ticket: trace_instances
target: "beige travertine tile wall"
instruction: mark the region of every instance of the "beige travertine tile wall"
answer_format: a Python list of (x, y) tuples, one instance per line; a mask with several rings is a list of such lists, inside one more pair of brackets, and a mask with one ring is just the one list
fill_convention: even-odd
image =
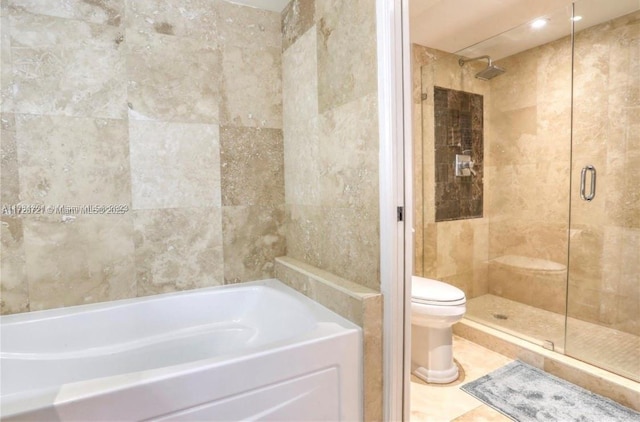
[(530, 268), (515, 268), (494, 263), (489, 264), (488, 281), (490, 293), (544, 309), (563, 314), (566, 308), (566, 271), (560, 270), (552, 274), (542, 268), (542, 264), (549, 261), (559, 264), (559, 268), (566, 268), (569, 214), (569, 184), (571, 132), (571, 39), (567, 37), (498, 61), (499, 65), (506, 69), (506, 73), (491, 80), (491, 123), (494, 133), (489, 141), (488, 160), (490, 164), (487, 172), (491, 188), (488, 192), (489, 242), (489, 259), (512, 255), (526, 258), (521, 262), (529, 261)]
[[(635, 334), (640, 334), (640, 211), (636, 182), (638, 177), (640, 96), (639, 48), (640, 32), (639, 16), (636, 12), (577, 33), (575, 39), (573, 138), (571, 132), (571, 39), (567, 37), (497, 61), (507, 72), (487, 82), (481, 82), (489, 91), (485, 119), (488, 123), (485, 153), (485, 226), (481, 230), (485, 235), (486, 261), (505, 255), (517, 255), (565, 264), (570, 261), (568, 312), (570, 316)], [(432, 129), (432, 111), (427, 100), (422, 120), (414, 109), (415, 154), (423, 159), (416, 161), (416, 186), (423, 186), (422, 199), (415, 211), (423, 225), (421, 231), (417, 226), (416, 273), (431, 276), (457, 274), (448, 280), (456, 285), (456, 277), (473, 269), (474, 262), (482, 261), (481, 252), (470, 248), (477, 238), (473, 219), (465, 222), (467, 228), (433, 223), (433, 158), (428, 130), (422, 137), (422, 126)], [(532, 286), (521, 289), (525, 294), (517, 294), (517, 286), (506, 286), (518, 278), (517, 273), (503, 279), (489, 271), (488, 279), (477, 283), (479, 293), (513, 291), (512, 299), (537, 306), (548, 300), (548, 309), (564, 314), (565, 282), (558, 282), (550, 289)], [(447, 69), (444, 64), (447, 54), (414, 45), (414, 106), (420, 110), (420, 79), (429, 85), (432, 77), (449, 78), (447, 88), (473, 78), (473, 74), (460, 78), (460, 70), (454, 65)], [(578, 194), (580, 169), (587, 164), (595, 165), (598, 172), (598, 190), (594, 202), (581, 201)], [(469, 287), (471, 277), (458, 285)], [(571, 200), (571, 231), (568, 226)]]
[[(589, 28), (576, 34), (574, 82), (574, 117), (572, 186), (579, 186), (579, 170), (589, 163), (597, 168), (597, 190), (595, 199), (590, 202), (580, 201), (577, 188), (572, 189), (572, 227), (575, 231), (571, 238), (568, 313), (572, 317), (610, 327), (640, 336), (640, 190), (637, 183), (640, 177), (640, 12), (635, 12), (606, 23)], [(570, 340), (572, 326), (568, 327)]]
[(273, 277), (273, 258), (284, 254), (284, 151), (282, 129), (282, 43), (280, 14), (237, 5), (221, 0), (193, 0), (178, 2), (165, 0), (51, 3), (43, 0), (19, 1), (3, 1), (0, 18), (1, 50), (2, 137), (1, 200), (3, 206), (20, 203), (49, 205), (124, 204), (129, 210), (115, 215), (2, 215), (2, 313), (20, 312)]
[(508, 70), (505, 74), (491, 80), (491, 106), (494, 135), (491, 139), (488, 155), (491, 162), (489, 176), (493, 184), (489, 191), (490, 243), (489, 259), (505, 255), (516, 255), (544, 259), (566, 264), (567, 237), (569, 202), (568, 194), (569, 188), (571, 109), (571, 46), (569, 38), (564, 38), (501, 60), (499, 64)]
[[(434, 86), (464, 91), (482, 95), (485, 106), (484, 113), (485, 151), (491, 131), (489, 123), (490, 112), (487, 106), (490, 100), (489, 85), (472, 77), (479, 69), (478, 64), (473, 63), (460, 67), (458, 63), (458, 57), (449, 53), (413, 44), (412, 49), (413, 93), (413, 112), (415, 195), (415, 272), (419, 275), (444, 281), (459, 287), (470, 298), (487, 293), (487, 267), (488, 221), (487, 217), (479, 218), (441, 222), (435, 223), (434, 122)], [(485, 193), (490, 189), (485, 179)]]
[[(571, 40), (567, 37), (498, 61), (508, 72), (491, 81), (492, 117), (494, 131), (489, 156), (495, 164), (490, 199), (490, 259), (507, 254), (527, 256), (565, 264), (569, 258), (568, 316), (640, 335), (640, 251), (638, 191), (630, 181), (639, 176), (637, 153), (640, 142), (637, 129), (640, 85), (638, 46), (640, 39), (639, 12), (576, 33), (573, 78), (573, 134), (571, 138)], [(596, 166), (598, 186), (596, 198), (589, 203), (579, 199), (580, 169), (587, 164)], [(533, 304), (549, 289), (540, 288), (517, 300)], [(566, 286), (555, 286), (547, 296), (549, 301), (565, 296)], [(570, 248), (568, 246), (569, 198), (571, 202)], [(551, 306), (557, 312), (564, 313), (563, 306)], [(531, 195), (536, 190), (544, 195)], [(570, 179), (572, 188), (568, 196)]]
[[(381, 298), (379, 289), (378, 142), (375, 4), (373, 0), (343, 1), (336, 0), (292, 1), (283, 15), (235, 5), (221, 0), (72, 2), (56, 6), (42, 0), (23, 1), (2, 1), (1, 29), (2, 157), (2, 204), (32, 203), (45, 205), (124, 204), (129, 211), (116, 215), (2, 215), (2, 314), (49, 308), (273, 277), (275, 256), (288, 255), (347, 279), (350, 287), (372, 291), (377, 305), (358, 315), (364, 328), (367, 363), (367, 420), (382, 419)], [(345, 290), (328, 291), (329, 303), (340, 304)]]
[(382, 297), (380, 293), (379, 260), (378, 133), (376, 51), (376, 21), (375, 0), (293, 0), (282, 13), (283, 41), (283, 114), (287, 256), (277, 260), (277, 274), (278, 278), (363, 327), (364, 341), (364, 420), (382, 421)]
[(283, 14), (283, 119), (285, 166), (285, 199), (288, 217), (286, 230), (287, 256), (294, 258), (375, 290), (379, 290), (378, 142), (375, 2), (371, 0), (344, 1), (332, 0), (292, 1)]

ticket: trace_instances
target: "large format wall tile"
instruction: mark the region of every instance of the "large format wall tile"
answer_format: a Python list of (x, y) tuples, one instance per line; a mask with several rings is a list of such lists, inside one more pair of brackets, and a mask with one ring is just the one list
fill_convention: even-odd
[(609, 104), (607, 119), (609, 123), (609, 132), (607, 142), (607, 174), (612, 187), (607, 190), (606, 208), (607, 212), (607, 224), (640, 229), (640, 190), (636, 184), (640, 174), (640, 11), (629, 16), (622, 18), (613, 31), (610, 39), (608, 100)]
[(580, 199), (579, 193), (580, 179), (580, 169), (588, 164), (595, 166), (598, 173), (599, 187), (610, 185), (609, 176), (606, 168), (609, 130), (609, 102), (607, 90), (609, 75), (609, 61), (603, 59), (609, 55), (608, 47), (603, 39), (599, 39), (599, 31), (586, 30), (581, 32), (577, 35), (576, 41), (583, 40), (587, 42), (576, 42), (573, 78), (573, 92), (574, 102), (572, 110), (575, 123), (572, 133), (572, 145), (571, 158), (578, 170), (572, 172), (572, 186), (571, 197), (572, 227), (591, 226), (605, 221), (605, 213), (606, 201), (601, 201), (601, 188), (597, 200), (590, 202), (586, 202)]
[(521, 221), (507, 218), (502, 220), (491, 219), (489, 227), (489, 260), (504, 255), (517, 255), (534, 258), (538, 258), (566, 264), (567, 260), (567, 239), (568, 221), (552, 221), (544, 222), (539, 220), (531, 221)]
[(131, 30), (126, 31), (128, 49), (127, 60), (129, 118), (135, 120), (154, 120), (184, 122), (218, 123), (220, 102), (219, 81), (221, 73), (221, 62), (220, 51), (216, 43), (156, 33), (142, 33)]
[(282, 20), (281, 25), (282, 31), (282, 46), (284, 52), (313, 26), (315, 19), (315, 0), (292, 0), (285, 8), (282, 13)]
[[(488, 153), (493, 163), (499, 163), (503, 165), (511, 164), (515, 165), (532, 163), (536, 161), (540, 154), (544, 154), (550, 159), (554, 157), (548, 155), (549, 145), (543, 142), (537, 142), (537, 106), (533, 106), (513, 110), (499, 111), (494, 108), (490, 124), (492, 129), (492, 138), (488, 145)], [(567, 157), (557, 158), (559, 160)]]
[(474, 255), (474, 231), (475, 225), (472, 221), (456, 222), (450, 221), (437, 224), (437, 278), (441, 278), (445, 276), (451, 276), (455, 274), (468, 272), (473, 269)]
[(271, 278), (274, 276), (274, 259), (284, 254), (286, 250), (284, 227), (285, 213), (282, 205), (271, 206), (256, 205), (252, 206), (226, 206), (222, 208), (222, 215), (224, 238), (224, 283), (233, 283)]
[(112, 118), (123, 118), (126, 113), (125, 101), (126, 95), (125, 63), (123, 33), (118, 27), (16, 12), (10, 16), (11, 40), (11, 57), (13, 69), (13, 90), (15, 110), (20, 113)]
[[(640, 194), (637, 189), (640, 137), (637, 130), (640, 125), (640, 85), (638, 48), (640, 44), (639, 11), (577, 33), (575, 39), (576, 59), (574, 63), (574, 125), (572, 157), (574, 163), (571, 214), (572, 228), (568, 311), (571, 316), (637, 335), (640, 325), (638, 284), (639, 240), (637, 232), (640, 222)], [(597, 168), (597, 189), (595, 199), (589, 202), (580, 200), (578, 195), (579, 169), (589, 163)]]
[[(516, 221), (566, 222), (568, 215), (569, 169), (566, 161), (555, 162), (540, 160), (540, 162), (532, 164), (510, 165), (504, 165), (489, 169), (487, 178), (492, 187), (488, 195), (488, 206), (492, 210), (490, 215), (498, 219), (510, 218)], [(538, 190), (544, 191), (545, 195), (531, 195)], [(564, 236), (567, 234), (558, 234)]]
[(287, 215), (286, 224), (287, 256), (320, 268), (327, 268), (318, 240), (325, 236), (325, 230), (322, 212), (324, 210), (318, 206), (312, 206), (287, 203), (286, 209)]
[(318, 73), (319, 107), (321, 112), (354, 100), (377, 90), (376, 55), (376, 37), (375, 2), (368, 0), (355, 0), (347, 2), (339, 0), (316, 0), (316, 22), (318, 41)]
[(219, 133), (217, 125), (151, 122), (147, 121), (130, 121), (129, 134), (130, 138), (132, 178), (132, 200), (134, 209), (170, 208), (220, 207)]
[[(135, 1), (131, 0), (2, 0), (0, 12), (0, 94), (2, 98), (2, 204), (33, 203), (52, 205), (125, 204), (136, 210), (135, 259), (133, 263), (133, 214), (114, 216), (2, 216), (2, 314), (32, 310), (219, 284), (226, 280), (222, 236), (228, 233), (229, 261), (227, 268), (228, 282), (271, 277), (273, 256), (284, 254), (284, 182), (281, 85), (282, 61), (281, 15), (220, 0), (182, 0), (179, 5), (167, 0)], [(227, 231), (223, 230), (221, 204), (221, 167), (223, 167), (225, 204), (229, 206)], [(317, 77), (313, 76), (315, 126), (317, 129)], [(219, 122), (227, 122), (220, 151)], [(300, 151), (308, 138), (301, 127)], [(310, 54), (316, 55), (315, 34)]]
[(502, 111), (515, 110), (523, 108), (535, 106), (537, 104), (538, 62), (538, 57), (537, 50), (528, 50), (528, 56), (516, 55), (500, 60), (498, 64), (507, 71), (485, 84), (490, 85), (492, 97), (492, 107), (497, 111)]
[(220, 132), (220, 157), (222, 206), (252, 205), (282, 205), (284, 201), (284, 158), (282, 133), (280, 129), (221, 127)]
[(4, 113), (0, 117), (0, 213), (2, 217), (0, 229), (0, 314), (29, 311), (29, 304), (28, 287), (25, 270), (23, 239), (23, 229), (22, 218), (12, 215), (11, 205), (19, 204), (19, 180), (15, 131), (15, 123), (14, 114)]
[(371, 120), (377, 120), (377, 94), (374, 93), (323, 113), (320, 118), (319, 164), (321, 177), (320, 182), (320, 198), (322, 206), (341, 207), (363, 207), (375, 210), (379, 200), (377, 175), (378, 171), (378, 126), (370, 124)]
[(618, 123), (611, 123), (610, 128), (611, 137), (607, 144), (607, 148), (605, 168), (605, 182), (609, 184), (606, 190), (599, 189), (598, 195), (605, 198), (601, 203), (603, 214), (602, 220), (605, 224), (640, 229), (640, 190), (637, 182), (640, 176), (640, 107), (628, 107)]
[(11, 56), (10, 42), (9, 19), (8, 15), (4, 11), (4, 3), (2, 7), (3, 13), (0, 17), (0, 110), (3, 112), (9, 112), (13, 111), (13, 95), (12, 91), (13, 71)]
[(263, 10), (240, 6), (224, 1), (219, 1), (218, 8), (220, 16), (219, 28), (222, 56), (222, 75), (221, 88), (222, 104), (220, 120), (222, 125), (255, 127), (282, 128), (282, 64), (280, 22), (280, 14)]
[(2, 113), (0, 116), (0, 185), (1, 189), (0, 196), (0, 204), (4, 205), (17, 204), (19, 201), (19, 168), (17, 158), (17, 151), (15, 131), (15, 119), (13, 114), (9, 113)]
[(379, 267), (378, 218), (377, 209), (304, 206), (288, 205), (287, 234), (287, 255), (291, 257), (324, 269), (334, 274), (375, 290), (379, 289)]
[(281, 49), (282, 40), (281, 33), (281, 18), (279, 13), (235, 4), (231, 1), (216, 0), (219, 18), (218, 27), (221, 44), (246, 47), (251, 47), (274, 48)]
[(318, 115), (318, 76), (317, 43), (317, 33), (313, 30), (309, 30), (284, 52), (282, 56), (282, 64), (283, 127), (285, 131), (295, 126), (304, 125), (306, 121)]
[(182, 209), (144, 210), (134, 211), (135, 245), (135, 275), (138, 296), (142, 296), (161, 293), (219, 285), (223, 283), (223, 260), (221, 214), (220, 208), (184, 208)]
[(73, 216), (65, 218), (58, 216), (34, 216), (24, 219), (24, 244), (31, 311), (35, 310), (120, 299), (136, 296), (135, 285), (131, 215), (125, 214), (104, 216)]
[(115, 204), (131, 204), (130, 190), (129, 150), (126, 121), (121, 120), (97, 119), (55, 116), (16, 115), (18, 162), (20, 169), (20, 198), (27, 203), (41, 203), (47, 205)]
[(285, 201), (287, 205), (287, 255), (373, 289), (379, 289), (378, 193), (377, 189), (378, 161), (377, 105), (375, 92), (377, 87), (375, 68), (375, 6), (369, 1), (342, 2), (329, 0), (315, 0), (314, 25), (310, 23), (312, 2), (293, 2), (283, 14), (283, 30), (287, 31), (283, 59), (283, 123), (285, 162)]
[(285, 203), (311, 206), (318, 206), (321, 201), (321, 187), (320, 151), (319, 118), (316, 116), (299, 125), (291, 126), (284, 130), (284, 151), (285, 199)]
[(0, 223), (0, 249), (0, 313), (3, 314), (29, 311), (29, 291), (26, 276), (26, 272), (24, 251), (23, 220), (19, 217), (13, 217), (6, 215), (2, 215)]
[[(414, 236), (413, 259), (415, 275), (421, 276), (425, 275), (424, 257), (426, 252), (425, 243), (425, 212), (423, 179), (425, 172), (422, 158), (425, 153), (423, 149), (422, 137), (421, 100), (412, 103), (412, 112), (413, 160), (412, 164), (413, 172), (413, 218)], [(415, 73), (416, 70), (416, 46), (412, 44), (412, 68)], [(416, 81), (420, 82), (418, 78), (414, 78), (413, 82), (414, 86), (414, 102), (416, 94)], [(419, 90), (416, 95), (421, 99)]]
[(222, 90), (223, 106), (221, 110), (221, 121), (224, 126), (237, 126), (282, 128), (281, 49), (274, 47), (262, 47), (225, 45), (222, 50)]
[[(11, 48), (51, 48), (56, 47), (83, 48), (91, 50), (103, 50), (106, 54), (110, 50), (121, 49), (124, 35), (121, 28), (78, 20), (61, 18), (24, 12), (17, 9), (12, 9), (9, 15), (9, 29)], [(115, 74), (118, 69), (113, 69)], [(92, 65), (95, 63), (86, 63)]]
[(168, 0), (147, 0), (143, 1), (133, 0), (126, 0), (126, 18), (127, 28), (139, 32), (164, 34), (217, 42), (219, 36), (218, 26), (219, 14), (216, 6), (218, 2), (214, 0), (183, 0), (179, 2)]
[(7, 0), (11, 9), (23, 10), (31, 13), (70, 19), (75, 19), (100, 24), (119, 26), (123, 19), (124, 11), (124, 0), (100, 0), (96, 1), (88, 0)]
[[(285, 195), (287, 204), (295, 203), (301, 205), (319, 205), (320, 201), (320, 166), (319, 159), (320, 147), (318, 107), (316, 30), (309, 30), (283, 53), (283, 122), (285, 166)], [(306, 177), (299, 177), (302, 173)]]
[[(640, 63), (638, 49), (640, 42), (640, 12), (637, 11), (612, 22), (612, 28), (608, 41), (610, 50), (609, 59), (609, 82), (608, 91), (617, 104), (626, 107), (640, 107)], [(615, 95), (623, 91), (626, 95)]]
[[(537, 58), (537, 94), (536, 115), (537, 123), (536, 140), (532, 143), (534, 148), (539, 145), (541, 149), (536, 151), (536, 155), (531, 158), (541, 161), (554, 159), (558, 161), (569, 162), (571, 143), (583, 137), (576, 132), (572, 135), (573, 130), (578, 131), (582, 130), (583, 125), (571, 125), (572, 116), (571, 83), (572, 71), (571, 44), (568, 38), (564, 38), (545, 45), (536, 50)], [(589, 119), (590, 123), (599, 120), (599, 113), (595, 113)], [(581, 100), (576, 96), (573, 101), (574, 106), (580, 104)], [(591, 126), (588, 130), (595, 130)]]
[(380, 290), (379, 259), (379, 222), (378, 207), (373, 208), (330, 208), (324, 210), (327, 224), (326, 231), (321, 238), (317, 240), (326, 258), (327, 268), (330, 272), (375, 290)]

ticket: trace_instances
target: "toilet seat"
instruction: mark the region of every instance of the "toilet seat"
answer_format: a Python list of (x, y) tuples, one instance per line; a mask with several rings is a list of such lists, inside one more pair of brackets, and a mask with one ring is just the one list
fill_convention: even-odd
[(437, 306), (450, 306), (463, 305), (467, 302), (464, 292), (456, 287), (436, 280), (413, 276), (412, 279), (412, 302), (418, 304)]

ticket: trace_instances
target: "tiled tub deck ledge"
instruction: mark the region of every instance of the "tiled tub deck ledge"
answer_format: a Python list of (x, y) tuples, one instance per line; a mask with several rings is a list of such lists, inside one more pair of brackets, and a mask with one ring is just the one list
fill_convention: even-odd
[(382, 297), (381, 293), (305, 263), (289, 257), (283, 256), (275, 259), (275, 275), (277, 279), (361, 327), (363, 331), (364, 371), (364, 421), (382, 420)]

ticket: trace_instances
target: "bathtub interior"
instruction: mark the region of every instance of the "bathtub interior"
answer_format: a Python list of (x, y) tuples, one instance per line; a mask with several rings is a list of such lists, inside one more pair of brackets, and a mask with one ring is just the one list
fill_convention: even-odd
[(169, 367), (200, 361), (224, 360), (231, 356), (235, 357), (263, 351), (296, 342), (313, 339), (320, 333), (327, 332), (326, 325), (351, 330), (359, 328), (274, 279), (234, 286), (223, 286), (135, 299), (14, 315), (1, 318), (2, 358), (1, 384), (3, 401), (10, 400), (12, 396), (37, 395), (65, 384)]

